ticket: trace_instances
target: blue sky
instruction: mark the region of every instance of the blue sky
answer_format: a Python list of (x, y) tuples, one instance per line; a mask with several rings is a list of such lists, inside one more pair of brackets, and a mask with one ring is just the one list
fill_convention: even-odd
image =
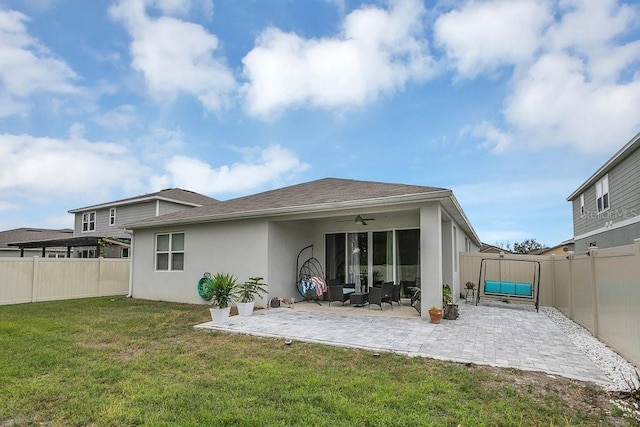
[(481, 239), (491, 244), (521, 241), (529, 237), (552, 246), (573, 236), (570, 204), (564, 199), (640, 130), (640, 8), (637, 3), (611, 0), (431, 1), (268, 0), (238, 1), (196, 0), (0, 0), (0, 230), (25, 226), (51, 228), (73, 226), (67, 210), (173, 187), (193, 190), (222, 200), (324, 177), (334, 177), (443, 187), (452, 189)]

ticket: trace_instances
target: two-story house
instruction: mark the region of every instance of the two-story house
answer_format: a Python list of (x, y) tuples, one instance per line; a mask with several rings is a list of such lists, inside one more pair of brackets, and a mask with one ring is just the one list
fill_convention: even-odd
[(566, 200), (572, 202), (575, 249), (576, 252), (585, 252), (591, 247), (603, 248), (619, 246), (633, 243), (635, 239), (640, 238), (640, 132), (621, 149), (570, 195)]
[(219, 203), (219, 201), (201, 194), (177, 188), (171, 188), (148, 194), (100, 204), (69, 210), (75, 216), (73, 238), (100, 237), (100, 244), (76, 248), (74, 257), (89, 258), (96, 257), (100, 255), (109, 258), (129, 258), (131, 236), (123, 225), (145, 219), (179, 211), (186, 209)]

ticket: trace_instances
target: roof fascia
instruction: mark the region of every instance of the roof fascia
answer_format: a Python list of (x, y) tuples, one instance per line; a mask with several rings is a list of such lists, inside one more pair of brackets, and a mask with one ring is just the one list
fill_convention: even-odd
[(142, 203), (156, 201), (160, 200), (183, 205), (194, 207), (199, 207), (204, 205), (195, 203), (178, 200), (160, 196), (152, 196), (150, 197), (144, 197), (123, 201), (115, 202), (111, 202), (70, 210), (69, 209), (68, 213), (77, 213), (84, 212), (90, 210), (94, 210), (106, 208)]
[(566, 200), (571, 201), (576, 198), (599, 179), (603, 176), (635, 150), (640, 143), (640, 133), (638, 133), (623, 147), (611, 158), (569, 196)]
[(127, 224), (124, 228), (131, 229), (153, 228), (162, 226), (183, 225), (207, 222), (215, 222), (227, 220), (232, 220), (247, 219), (268, 216), (281, 216), (295, 214), (301, 214), (319, 212), (328, 212), (356, 208), (356, 209), (382, 205), (388, 206), (427, 201), (437, 201), (446, 199), (452, 194), (451, 190), (439, 190), (427, 193), (420, 193), (397, 196), (392, 196), (351, 201), (347, 201), (298, 206), (275, 208), (209, 215), (184, 219), (177, 219), (164, 221), (160, 221), (146, 224)]
[(464, 226), (466, 226), (472, 237), (475, 241), (474, 243), (479, 247), (483, 244), (482, 243), (470, 222), (459, 203), (452, 192), (450, 193), (449, 199), (452, 203), (456, 211), (464, 221)]

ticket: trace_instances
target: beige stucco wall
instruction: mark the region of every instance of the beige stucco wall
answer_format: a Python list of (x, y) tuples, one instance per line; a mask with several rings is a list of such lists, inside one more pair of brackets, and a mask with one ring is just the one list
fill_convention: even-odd
[(265, 221), (251, 220), (243, 221), (191, 225), (173, 228), (166, 228), (156, 231), (163, 233), (185, 233), (185, 262), (183, 271), (155, 271), (155, 230), (136, 230), (134, 234), (132, 296), (136, 298), (192, 303), (207, 303), (197, 294), (197, 283), (205, 272), (213, 274), (220, 272), (233, 274), (240, 282), (254, 276), (262, 276), (268, 284), (267, 271), (267, 245), (268, 227)]

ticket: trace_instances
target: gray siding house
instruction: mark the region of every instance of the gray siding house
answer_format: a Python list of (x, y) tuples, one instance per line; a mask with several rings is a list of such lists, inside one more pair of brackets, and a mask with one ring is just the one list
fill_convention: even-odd
[[(125, 225), (136, 221), (212, 204), (219, 203), (219, 201), (197, 193), (177, 188), (172, 188), (135, 197), (70, 210), (69, 213), (74, 214), (73, 238), (94, 237), (104, 238), (110, 244), (102, 246), (103, 256), (112, 258), (128, 257), (131, 235), (125, 229)], [(98, 255), (94, 246), (76, 248), (76, 257), (94, 257)]]
[(586, 251), (591, 247), (605, 248), (630, 244), (640, 237), (640, 132), (632, 139), (566, 199), (572, 204), (575, 249), (576, 253)]
[(458, 252), (479, 250), (480, 241), (451, 190), (441, 188), (329, 178), (325, 178), (210, 205), (146, 219), (125, 225), (133, 232), (132, 255), (131, 296), (138, 298), (193, 303), (204, 303), (197, 293), (197, 283), (205, 272), (223, 272), (232, 274), (242, 281), (255, 276), (263, 277), (269, 285), (269, 295), (255, 304), (264, 306), (271, 297), (300, 298), (297, 287), (300, 265), (313, 257), (321, 265), (325, 279), (357, 284), (366, 290), (380, 280), (411, 284), (422, 288), (422, 313), (427, 313), (429, 307), (442, 304), (442, 284), (453, 284), (453, 295), (460, 295)]

